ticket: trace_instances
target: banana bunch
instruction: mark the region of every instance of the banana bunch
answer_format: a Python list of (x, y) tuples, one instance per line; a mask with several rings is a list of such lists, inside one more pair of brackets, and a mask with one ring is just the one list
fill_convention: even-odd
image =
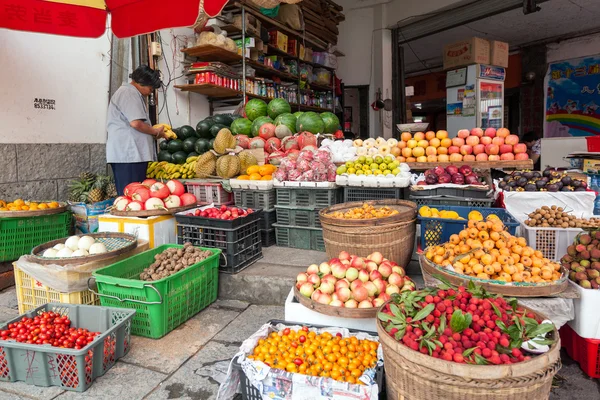
[(191, 179), (196, 177), (195, 168), (197, 156), (193, 156), (188, 158), (184, 164), (175, 164), (164, 161), (160, 162), (155, 161), (148, 164), (147, 173), (147, 178), (162, 179)]
[(177, 137), (177, 135), (173, 131), (171, 126), (167, 124), (161, 123), (160, 124), (156, 124), (152, 127), (157, 128), (164, 127), (164, 132), (168, 140), (169, 139), (176, 139)]

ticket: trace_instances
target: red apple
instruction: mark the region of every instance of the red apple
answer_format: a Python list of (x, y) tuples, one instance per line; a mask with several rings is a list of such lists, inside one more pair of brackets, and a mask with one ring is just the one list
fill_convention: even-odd
[(346, 251), (341, 251), (338, 257), (341, 260), (349, 260), (351, 257), (351, 255)]
[(505, 153), (500, 155), (500, 159), (504, 161), (510, 161), (515, 160), (515, 157), (513, 153), (511, 152), (507, 153)]
[(498, 145), (499, 146), (505, 144), (505, 139), (500, 137), (497, 137), (497, 136), (492, 139), (492, 144)]
[(498, 161), (500, 160), (500, 156), (498, 155), (489, 155), (488, 157), (488, 161)]
[(365, 266), (365, 263), (363, 258), (361, 257), (354, 257), (351, 262), (351, 266), (356, 268), (360, 270), (361, 269)]
[(478, 145), (473, 146), (473, 153), (476, 155), (483, 153), (485, 153), (485, 145), (481, 144), (476, 144)]
[(368, 296), (371, 297), (375, 297), (378, 292), (378, 287), (371, 281), (369, 281), (364, 284), (364, 286), (368, 292)]
[(357, 302), (361, 302), (367, 299), (368, 295), (369, 295), (368, 290), (363, 286), (361, 286), (356, 288), (356, 289), (352, 291), (352, 296)]
[(375, 298), (372, 302), (372, 304), (374, 308), (378, 308), (382, 306), (385, 302), (383, 299), (379, 298)]
[(376, 286), (377, 290), (377, 294), (386, 292), (385, 291), (387, 286), (386, 282), (382, 279), (377, 279), (373, 281), (373, 284)]
[(526, 153), (527, 151), (527, 146), (523, 143), (518, 143), (513, 146), (513, 151), (515, 154), (522, 153)]
[(509, 136), (510, 135), (510, 131), (506, 128), (501, 128), (497, 130), (496, 135), (497, 136), (503, 138), (505, 138)]
[(190, 193), (185, 193), (180, 196), (182, 204), (182, 206), (194, 205), (197, 203), (197, 199), (196, 196)]
[(460, 152), (463, 156), (472, 154), (473, 150), (472, 146), (468, 145), (464, 145), (460, 147)]
[(141, 201), (139, 202), (145, 203), (151, 196), (150, 190), (147, 187), (139, 186), (133, 192), (131, 196), (132, 199), (136, 201)]
[(450, 146), (448, 149), (448, 153), (451, 154), (455, 154), (460, 152), (460, 147), (458, 146)]
[(381, 299), (385, 301), (383, 302), (391, 300), (391, 296), (388, 294), (384, 292), (381, 292), (378, 297), (378, 299)]
[(466, 138), (466, 144), (472, 146), (474, 146), (480, 143), (480, 138), (477, 136), (470, 136)]
[(490, 127), (485, 129), (484, 135), (492, 138), (496, 136), (497, 134), (496, 128)]
[(480, 128), (473, 128), (472, 130), (471, 128), (470, 134), (474, 136), (482, 137), (483, 135), (483, 130)]
[(358, 304), (358, 308), (373, 308), (373, 306), (372, 302), (366, 299), (365, 299)]
[(515, 160), (527, 160), (529, 159), (529, 155), (526, 153), (517, 153), (519, 154), (515, 154)]
[(499, 146), (500, 154), (511, 153), (512, 153), (513, 150), (513, 146), (509, 144), (506, 144)]
[(363, 282), (361, 280), (357, 279), (356, 280), (351, 282), (350, 287), (350, 288), (353, 292), (356, 288), (363, 286)]
[(344, 288), (349, 288), (350, 285), (348, 281), (344, 279), (340, 279), (335, 283), (335, 287), (336, 293), (339, 289)]
[(351, 292), (349, 288), (345, 287), (344, 288), (340, 288), (336, 290), (336, 293), (339, 300), (343, 302), (350, 300), (351, 296)]
[(459, 138), (465, 139), (470, 135), (469, 130), (466, 129), (462, 129), (458, 131), (457, 136)]
[(312, 284), (308, 282), (303, 282), (305, 283), (302, 283), (299, 289), (300, 293), (304, 296), (309, 298), (313, 295), (314, 291), (314, 288)]
[(382, 263), (384, 258), (382, 254), (379, 252), (372, 252), (367, 258), (372, 261), (376, 263), (378, 265)]
[(145, 186), (149, 187), (156, 182), (158, 181), (154, 179), (152, 179), (148, 178), (150, 179), (146, 179), (141, 183)]
[(505, 138), (505, 143), (510, 145), (514, 145), (519, 143), (519, 137), (516, 135), (510, 135)]
[(392, 272), (392, 266), (388, 263), (382, 263), (379, 267), (378, 271), (380, 272), (383, 278), (383, 279), (387, 279)]
[(495, 144), (490, 144), (486, 146), (485, 152), (489, 155), (495, 155), (499, 154), (499, 146)]
[(459, 147), (465, 144), (465, 140), (462, 138), (458, 137), (454, 137), (453, 139), (452, 137), (452, 145), (455, 146)]
[(176, 195), (176, 196), (180, 196), (185, 192), (185, 188), (183, 184), (180, 181), (176, 180), (168, 180), (166, 184), (169, 189), (170, 193)]
[(168, 187), (164, 184), (160, 182), (156, 182), (150, 187), (151, 197), (162, 199), (166, 199), (170, 195), (170, 191)]
[(480, 153), (476, 155), (476, 161), (488, 161), (488, 155), (485, 153)]
[(356, 300), (352, 299), (345, 302), (344, 306), (347, 308), (358, 308), (358, 304)]
[(492, 138), (487, 136), (484, 136), (480, 138), (480, 143), (484, 145), (487, 145), (492, 143)]
[(354, 268), (355, 267), (351, 267), (346, 270), (346, 279), (350, 282), (352, 282), (358, 279), (359, 272), (358, 269)]
[(366, 264), (366, 268), (369, 273), (373, 271), (378, 269), (378, 264), (373, 261), (368, 261)]
[(359, 272), (359, 275), (358, 279), (364, 283), (368, 281), (369, 281), (369, 274), (367, 270), (363, 269), (362, 268)]
[(181, 200), (179, 196), (174, 195), (170, 195), (164, 199), (165, 206), (168, 208), (176, 208), (181, 206)]

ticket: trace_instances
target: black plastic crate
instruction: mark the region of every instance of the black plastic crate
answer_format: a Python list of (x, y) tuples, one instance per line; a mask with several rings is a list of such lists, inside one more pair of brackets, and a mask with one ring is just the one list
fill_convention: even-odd
[(196, 224), (192, 225), (180, 224), (177, 225), (177, 236), (178, 244), (183, 244), (190, 241), (194, 246), (222, 249), (225, 260), (221, 260), (219, 271), (233, 274), (241, 271), (262, 257), (261, 231), (259, 229), (259, 221), (256, 220), (234, 229), (227, 229), (201, 226)]
[(343, 191), (344, 195), (344, 202), (366, 201), (371, 200), (398, 199), (402, 199), (402, 188), (377, 188), (355, 187), (344, 187)]
[(259, 208), (265, 211), (273, 210), (276, 203), (276, 192), (274, 188), (267, 190), (241, 189), (233, 189), (235, 204), (238, 206), (249, 208)]
[(438, 187), (440, 188), (430, 189), (416, 190), (410, 189), (410, 196), (415, 197), (447, 196), (453, 197), (466, 198), (472, 198), (477, 199), (484, 198), (489, 198), (489, 194), (492, 193), (490, 189), (459, 188), (447, 187)]
[(259, 228), (262, 230), (269, 230), (273, 229), (273, 224), (277, 222), (277, 219), (276, 210), (270, 210), (272, 211), (264, 212), (263, 210), (260, 220), (260, 224)]
[(418, 208), (423, 205), (434, 206), (455, 206), (478, 207), (484, 207), (488, 208), (492, 206), (495, 200), (486, 198), (461, 198), (446, 196), (420, 197), (416, 197), (411, 195), (410, 200), (416, 203)]
[(310, 250), (325, 251), (325, 247), (322, 229), (317, 228), (290, 226), (286, 226), (279, 224), (274, 224), (276, 235), (277, 245), (281, 247), (286, 247)]
[(290, 226), (311, 227), (315, 227), (320, 228), (321, 226), (319, 216), (320, 209), (308, 208), (300, 208), (276, 205), (277, 221), (278, 224)]
[[(240, 377), (241, 392), (242, 400), (262, 400), (263, 398), (259, 390), (254, 387), (248, 379), (236, 358), (234, 358), (231, 366), (239, 371)], [(385, 371), (383, 366), (376, 366), (376, 378), (379, 394), (379, 400), (387, 400)], [(272, 325), (283, 324), (290, 326), (298, 325), (301, 326), (306, 326), (310, 328), (325, 328), (329, 326), (314, 324), (309, 324), (298, 322), (292, 322), (280, 320), (271, 320), (267, 322)], [(347, 328), (350, 333), (364, 332), (373, 336), (378, 336), (378, 333), (364, 330), (360, 330)]]
[(272, 246), (276, 244), (276, 235), (274, 227), (273, 229), (267, 230), (261, 230), (261, 237), (262, 247), (268, 247)]
[[(259, 220), (262, 216), (262, 210), (253, 210), (253, 212), (245, 216), (230, 220), (224, 220), (212, 218), (208, 218), (192, 215), (187, 215), (188, 213), (192, 213), (196, 211), (196, 209), (193, 209), (175, 214), (176, 220), (178, 224), (193, 225), (201, 225), (207, 227), (211, 227), (227, 229), (233, 229), (241, 226), (253, 221)], [(244, 208), (243, 206), (238, 208)], [(204, 247), (210, 247), (209, 245)]]
[(295, 188), (288, 187), (284, 188), (277, 188), (276, 191), (277, 198), (276, 203), (279, 206), (309, 207), (314, 208), (325, 208), (340, 203), (342, 200), (342, 192), (337, 188), (319, 188), (299, 187)]

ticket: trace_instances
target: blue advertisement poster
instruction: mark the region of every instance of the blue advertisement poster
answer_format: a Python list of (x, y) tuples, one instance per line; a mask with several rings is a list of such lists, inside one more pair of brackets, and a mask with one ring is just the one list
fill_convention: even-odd
[(553, 63), (549, 65), (548, 74), (546, 78), (547, 85), (546, 104), (546, 122), (545, 137), (583, 136), (600, 135), (600, 55)]

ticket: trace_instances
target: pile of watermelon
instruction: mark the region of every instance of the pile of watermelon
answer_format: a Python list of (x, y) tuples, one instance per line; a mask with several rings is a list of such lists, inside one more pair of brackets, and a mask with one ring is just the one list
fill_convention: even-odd
[(167, 140), (161, 142), (159, 146), (158, 161), (165, 161), (176, 164), (184, 164), (188, 157), (200, 155), (213, 148), (214, 139), (220, 130), (225, 127), (230, 128), (235, 121), (242, 118), (241, 116), (232, 114), (218, 114), (206, 118), (198, 123), (195, 130), (192, 126), (186, 125), (172, 130), (177, 134), (177, 139)]

